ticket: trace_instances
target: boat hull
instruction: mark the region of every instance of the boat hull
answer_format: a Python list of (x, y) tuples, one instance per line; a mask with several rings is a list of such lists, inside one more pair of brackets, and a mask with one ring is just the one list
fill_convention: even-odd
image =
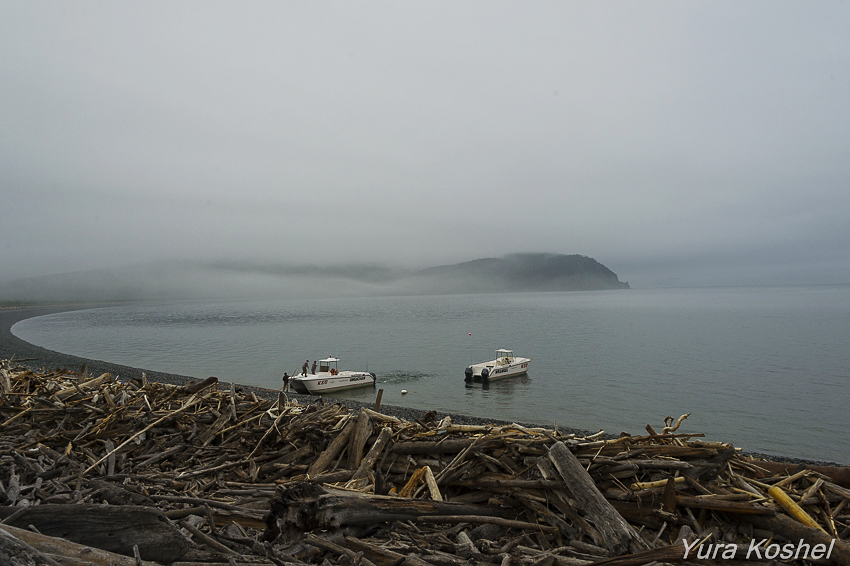
[(311, 394), (320, 394), (334, 392), (363, 387), (375, 386), (376, 378), (374, 374), (366, 372), (358, 372), (342, 371), (335, 375), (328, 373), (324, 373), (312, 374), (305, 377), (301, 376), (297, 376), (290, 379), (289, 383), (291, 388), (298, 393)]
[(527, 358), (515, 358), (510, 364), (501, 364), (496, 360), (474, 364), (468, 367), (465, 373), (465, 382), (492, 382), (511, 377), (527, 374), (529, 365), (531, 360)]

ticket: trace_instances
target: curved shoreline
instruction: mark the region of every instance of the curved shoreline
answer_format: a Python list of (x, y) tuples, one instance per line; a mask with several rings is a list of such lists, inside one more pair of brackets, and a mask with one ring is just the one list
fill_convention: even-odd
[(139, 377), (143, 371), (151, 380), (178, 385), (183, 385), (196, 379), (186, 376), (159, 372), (130, 367), (101, 360), (88, 359), (43, 348), (20, 339), (11, 332), (12, 326), (20, 321), (45, 315), (99, 307), (104, 305), (70, 305), (63, 305), (0, 309), (0, 359), (14, 359), (26, 367), (54, 369), (58, 368), (79, 369), (86, 364), (90, 373), (109, 373), (130, 378)]
[[(169, 384), (182, 385), (199, 380), (193, 377), (132, 367), (100, 360), (88, 359), (47, 349), (25, 341), (15, 336), (11, 331), (12, 326), (19, 321), (50, 314), (95, 308), (113, 305), (109, 304), (74, 304), (24, 307), (0, 308), (0, 360), (12, 359), (21, 365), (33, 369), (56, 369), (61, 368), (77, 370), (86, 365), (90, 374), (108, 373), (125, 378), (140, 378), (143, 372), (149, 380)], [(323, 396), (319, 397), (305, 394), (300, 394), (289, 391), (286, 396), (305, 405), (320, 399), (326, 402), (340, 403), (351, 408), (374, 407), (374, 403), (369, 403)], [(422, 409), (381, 404), (381, 413), (412, 421), (425, 415), (429, 411)], [(456, 414), (451, 414), (452, 421), (459, 424), (511, 424), (500, 420)], [(242, 384), (236, 384), (241, 388), (266, 398), (276, 397), (279, 390), (273, 390)], [(563, 427), (559, 427), (563, 432), (581, 435), (590, 435), (594, 432)], [(528, 423), (517, 423), (529, 426), (538, 426)]]
[[(183, 385), (198, 380), (192, 377), (137, 368), (100, 360), (88, 359), (43, 348), (16, 337), (11, 331), (13, 324), (26, 319), (50, 314), (114, 305), (109, 304), (73, 304), (0, 308), (0, 360), (12, 359), (24, 366), (33, 369), (53, 369), (62, 368), (79, 370), (85, 364), (91, 373), (106, 373), (127, 378), (140, 378), (143, 372), (149, 380), (168, 384)], [(412, 421), (424, 416), (428, 410), (381, 404), (381, 413)], [(835, 466), (843, 466), (835, 462), (803, 459), (769, 454), (747, 452), (748, 455), (779, 462)], [(511, 424), (504, 421), (451, 413), (452, 420), (459, 424)], [(375, 404), (321, 396), (324, 402), (340, 403), (354, 409), (364, 406), (371, 407)], [(266, 398), (277, 396), (278, 391), (241, 384), (236, 384), (244, 389)], [(308, 404), (317, 400), (316, 396), (287, 392), (287, 396), (303, 404)], [(594, 432), (564, 427), (559, 427), (563, 432), (590, 436)], [(615, 435), (605, 434), (602, 438), (613, 439)], [(538, 426), (528, 423), (517, 423), (529, 426)]]

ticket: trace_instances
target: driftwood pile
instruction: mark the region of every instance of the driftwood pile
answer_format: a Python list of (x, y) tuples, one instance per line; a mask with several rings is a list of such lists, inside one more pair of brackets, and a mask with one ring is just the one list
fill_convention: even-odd
[(364, 408), (354, 411), (340, 404), (300, 405), (273, 391), (267, 399), (213, 379), (180, 387), (134, 379), (123, 383), (110, 375), (88, 376), (85, 371), (31, 371), (6, 360), (0, 366), (0, 564), (225, 564), (362, 564), (368, 566), (448, 566), (466, 563), (537, 566), (598, 564), (623, 566), (656, 563), (729, 563), (732, 557), (752, 563), (850, 563), (850, 479), (847, 468), (794, 466), (746, 458), (730, 444), (699, 440), (704, 435), (676, 433), (683, 418), (667, 420), (660, 434), (648, 426), (646, 435), (604, 439), (516, 425), (462, 426), (431, 413), (411, 422)]

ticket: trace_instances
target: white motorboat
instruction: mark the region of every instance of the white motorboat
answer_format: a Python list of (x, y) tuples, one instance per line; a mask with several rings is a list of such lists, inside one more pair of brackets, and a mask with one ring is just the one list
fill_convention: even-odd
[(376, 382), (376, 377), (374, 373), (344, 370), (338, 370), (339, 358), (329, 357), (319, 361), (319, 370), (316, 374), (297, 375), (290, 378), (289, 383), (293, 390), (299, 393), (316, 394), (340, 391), (355, 388), (370, 386), (374, 386)]
[(521, 375), (527, 373), (528, 368), (531, 358), (515, 357), (512, 350), (504, 349), (496, 349), (496, 359), (471, 365), (465, 369), (465, 380), (467, 383), (476, 382), (488, 383), (500, 379)]

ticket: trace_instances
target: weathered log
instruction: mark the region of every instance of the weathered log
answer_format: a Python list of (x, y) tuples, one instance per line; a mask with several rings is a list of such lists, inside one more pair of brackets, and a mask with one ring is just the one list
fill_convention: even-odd
[(311, 478), (323, 473), (346, 445), (355, 427), (356, 419), (349, 419), (342, 431), (336, 434), (327, 447), (314, 461), (309, 467), (306, 474)]
[(771, 531), (784, 537), (793, 543), (800, 541), (810, 545), (823, 544), (827, 548), (833, 545), (831, 559), (837, 563), (845, 565), (850, 564), (850, 545), (839, 539), (835, 539), (820, 529), (809, 527), (783, 514), (777, 514), (773, 516), (742, 515), (741, 518), (760, 528)]
[(226, 555), (239, 555), (235, 551), (217, 541), (212, 537), (204, 533), (199, 529), (187, 521), (181, 521), (180, 525), (191, 533), (194, 539), (211, 548)]
[(354, 563), (360, 562), (367, 566), (377, 566), (370, 560), (362, 556), (362, 553), (358, 553), (347, 548), (317, 536), (311, 533), (307, 533), (304, 537), (304, 542), (323, 549), (339, 554), (347, 556)]
[(399, 454), (430, 454), (457, 453), (471, 445), (474, 442), (475, 438), (462, 438), (460, 439), (448, 439), (440, 441), (409, 441), (396, 443), (393, 448), (393, 452)]
[[(134, 557), (122, 555), (59, 538), (37, 533), (7, 525), (0, 525), (0, 531), (6, 536), (0, 536), (0, 539), (5, 539), (10, 535), (43, 555), (48, 560), (41, 562), (24, 562), (20, 564), (32, 564), (36, 566), (46, 565), (53, 566), (71, 564), (84, 564), (90, 566), (158, 566), (155, 562), (145, 560), (137, 561)], [(15, 565), (13, 561), (8, 564)], [(56, 561), (61, 559), (61, 563)]]
[(166, 501), (178, 503), (187, 503), (201, 506), (206, 505), (216, 508), (236, 513), (240, 513), (252, 516), (258, 516), (263, 515), (261, 511), (257, 509), (251, 510), (216, 500), (190, 497), (174, 496), (154, 496), (153, 499), (160, 501)]
[[(633, 525), (642, 525), (655, 530), (659, 529), (666, 522), (665, 517), (655, 511), (655, 509), (648, 508), (647, 504), (639, 504), (634, 502), (615, 500), (608, 500), (612, 505), (623, 518)], [(599, 538), (600, 542), (603, 539)]]
[(373, 427), (370, 419), (366, 412), (361, 409), (356, 419), (349, 443), (348, 460), (348, 468), (356, 470), (359, 466), (363, 457), (364, 448), (367, 441), (372, 432)]
[(474, 448), (479, 447), (485, 442), (486, 436), (479, 436), (471, 444), (455, 456), (455, 457), (446, 467), (445, 466), (435, 478), (436, 484), (447, 483), (452, 479), (453, 479), (457, 471), (464, 463), (466, 459), (473, 450)]
[[(266, 525), (262, 520), (263, 514), (255, 510), (246, 509), (240, 512), (223, 510), (213, 510), (212, 517), (216, 524), (221, 525), (230, 523), (239, 525), (242, 527), (263, 530)], [(168, 510), (164, 512), (164, 515), (171, 520), (178, 520), (192, 515), (196, 515), (200, 516), (206, 513), (206, 507), (191, 507)]]
[(392, 428), (385, 427), (381, 429), (378, 437), (369, 452), (361, 461), (359, 466), (355, 471), (352, 477), (352, 481), (363, 480), (375, 464), (378, 458), (386, 445), (392, 437)]
[(742, 502), (731, 501), (708, 497), (695, 497), (676, 494), (675, 498), (676, 504), (680, 506), (742, 514), (753, 515), (775, 515), (775, 511), (768, 507)]
[(386, 522), (414, 520), (421, 516), (455, 516), (462, 515), (507, 517), (505, 511), (488, 506), (362, 494), (355, 492), (335, 490), (326, 490), (318, 486), (304, 482), (294, 482), (281, 487), (277, 496), (270, 501), (273, 513), (282, 532), (308, 532), (318, 529), (334, 529), (342, 526), (357, 525), (371, 526)]
[(203, 434), (199, 437), (198, 442), (200, 445), (205, 446), (209, 445), (214, 439), (217, 434), (225, 427), (232, 417), (232, 411), (224, 410), (214, 423), (205, 430)]
[(281, 420), (285, 417), (285, 413), (281, 412), (275, 419), (271, 426), (267, 429), (265, 433), (259, 440), (250, 454), (249, 453), (248, 459), (253, 458), (261, 449), (266, 440), (273, 434), (279, 433), (278, 426)]
[[(523, 555), (520, 564), (530, 564), (534, 566), (589, 566), (592, 561), (557, 554), (556, 550), (544, 551), (518, 544), (515, 548), (517, 552)], [(505, 564), (504, 558), (501, 566)], [(505, 556), (510, 557), (507, 553)]]
[(649, 564), (680, 561), (684, 559), (685, 548), (683, 544), (674, 545), (611, 558), (590, 563), (588, 566), (640, 566)]
[[(142, 557), (147, 560), (168, 562), (178, 560), (189, 548), (189, 543), (178, 529), (170, 523), (161, 510), (150, 507), (111, 505), (107, 506), (87, 504), (71, 505), (46, 505), (30, 506), (22, 513), (11, 519), (7, 524), (21, 528), (33, 525), (44, 535), (63, 538), (78, 543), (133, 557), (133, 547), (137, 545)], [(0, 513), (4, 513), (15, 508), (0, 508)]]
[(130, 505), (153, 506), (153, 501), (148, 497), (139, 493), (133, 492), (106, 481), (93, 479), (88, 481), (88, 486), (96, 490), (97, 499), (106, 501), (112, 505)]
[(548, 456), (563, 479), (567, 488), (589, 519), (604, 536), (602, 543), (612, 555), (620, 555), (632, 549), (641, 550), (646, 548), (646, 544), (632, 527), (611, 505), (599, 491), (591, 477), (564, 443), (560, 441), (550, 446)]
[(362, 407), (361, 410), (374, 421), (399, 425), (403, 424), (404, 421), (392, 416), (388, 415), (369, 409), (365, 407)]
[(190, 383), (177, 389), (177, 391), (187, 394), (193, 394), (198, 392), (204, 389), (212, 386), (218, 384), (218, 378), (214, 376), (211, 376), (201, 381)]
[(428, 488), (431, 499), (438, 501), (442, 501), (443, 499), (442, 495), (436, 482), (431, 468), (426, 466), (424, 469), (426, 474), (424, 476), (426, 484)]
[(59, 391), (54, 395), (61, 401), (78, 394), (82, 392), (83, 394), (87, 391), (94, 389), (113, 380), (112, 374), (105, 373), (98, 377), (72, 386)]
[(543, 480), (535, 479), (531, 480), (485, 477), (487, 476), (471, 480), (459, 481), (457, 480), (449, 482), (449, 485), (483, 489), (494, 488), (515, 488), (527, 490), (532, 489), (558, 489), (563, 487), (563, 480)]
[(314, 477), (310, 477), (308, 476), (307, 481), (318, 484), (327, 483), (348, 482), (352, 477), (355, 470), (335, 470), (337, 471), (320, 474)]
[(681, 483), (685, 482), (685, 477), (682, 476), (674, 478), (670, 478), (648, 482), (638, 482), (631, 484), (630, 489), (636, 491), (655, 488), (660, 487), (666, 487), (669, 480), (673, 480), (674, 483)]
[(63, 566), (57, 562), (18, 538), (11, 533), (12, 527), (6, 527), (5, 531), (3, 527), (0, 527), (0, 564), (7, 566)]
[(4, 394), (11, 393), (12, 389), (11, 381), (9, 372), (4, 368), (0, 368), (0, 393)]
[[(554, 488), (549, 491), (552, 504), (576, 525), (587, 534), (599, 545), (603, 544), (603, 534), (590, 524), (574, 510), (567, 494), (563, 487), (563, 479), (558, 479), (559, 488)], [(553, 465), (548, 459), (538, 458), (537, 463), (537, 467), (546, 481), (553, 481), (560, 476)]]
[(414, 471), (414, 472), (403, 487), (398, 491), (398, 495), (405, 498), (411, 498), (419, 486), (424, 483), (427, 466), (424, 466)]
[[(796, 464), (777, 462), (766, 460), (751, 459), (745, 461), (759, 468), (762, 468), (775, 475), (780, 474), (793, 474), (801, 469), (810, 470), (832, 478), (834, 483), (850, 489), (850, 467), (844, 466), (825, 466), (810, 464)], [(763, 474), (766, 476), (770, 474)]]
[(685, 470), (693, 468), (693, 464), (688, 462), (675, 460), (663, 460), (641, 459), (636, 459), (631, 461), (639, 468), (644, 469), (664, 469)]
[(812, 528), (821, 530), (825, 533), (827, 532), (804, 510), (785, 493), (780, 486), (773, 486), (768, 491), (769, 495), (778, 503), (795, 519), (805, 525)]
[(408, 555), (407, 556), (379, 546), (374, 545), (353, 537), (347, 536), (344, 539), (345, 544), (348, 548), (361, 552), (371, 560), (378, 566), (432, 566), (431, 563), (425, 561), (417, 557)]
[(554, 532), (559, 529), (556, 527), (523, 521), (506, 519), (494, 516), (464, 515), (447, 515), (434, 516), (426, 515), (421, 515), (417, 517), (416, 521), (435, 523), (460, 523), (464, 522), (482, 524), (489, 524), (522, 530), (529, 530)]
[(182, 444), (174, 446), (164, 451), (154, 454), (149, 457), (135, 466), (136, 469), (149, 466), (177, 455), (186, 450), (186, 446)]
[(244, 460), (236, 460), (238, 461), (227, 462), (214, 466), (183, 472), (175, 477), (176, 480), (183, 480), (207, 474), (214, 473), (224, 470), (246, 465), (249, 463)]
[[(716, 448), (709, 448), (689, 446), (683, 446), (663, 444), (641, 446), (641, 448), (646, 456), (661, 456), (684, 459), (703, 458), (707, 459), (718, 455), (719, 450)], [(604, 444), (596, 447), (591, 446), (581, 447), (577, 454), (589, 458), (599, 454), (607, 456), (612, 456), (617, 454), (625, 448), (620, 444), (614, 444), (608, 445)]]

